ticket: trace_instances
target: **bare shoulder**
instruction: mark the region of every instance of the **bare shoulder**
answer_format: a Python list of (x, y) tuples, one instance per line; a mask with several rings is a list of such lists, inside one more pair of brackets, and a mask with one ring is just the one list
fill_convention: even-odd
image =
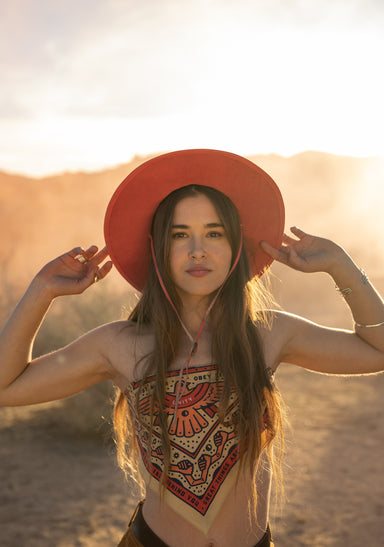
[[(134, 336), (134, 324), (129, 321), (117, 321), (104, 324), (90, 331), (81, 338), (88, 343), (92, 343), (97, 346), (100, 352), (107, 356), (116, 343), (119, 343), (119, 339), (124, 339), (126, 343), (133, 340)], [(125, 336), (122, 336), (123, 332)]]
[(282, 361), (285, 349), (289, 341), (294, 334), (299, 325), (306, 321), (302, 318), (284, 311), (278, 310), (270, 310), (270, 320), (268, 324), (259, 326), (259, 331), (263, 345), (265, 359), (267, 367), (275, 371)]
[(103, 340), (102, 345), (105, 355), (112, 367), (116, 372), (116, 379), (119, 386), (123, 383), (133, 381), (135, 374), (135, 366), (153, 351), (154, 341), (154, 336), (151, 328), (147, 327), (140, 327), (132, 321), (127, 320), (109, 323), (100, 327), (100, 334)]

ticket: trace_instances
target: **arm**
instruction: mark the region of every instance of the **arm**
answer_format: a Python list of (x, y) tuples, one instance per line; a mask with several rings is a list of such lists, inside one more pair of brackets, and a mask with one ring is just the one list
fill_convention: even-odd
[[(278, 314), (278, 335), (281, 351), (280, 360), (294, 363), (319, 372), (349, 374), (376, 372), (384, 369), (384, 324), (373, 328), (356, 326), (354, 332), (326, 328), (288, 314)], [(298, 239), (285, 236), (283, 246), (278, 250), (263, 241), (262, 248), (277, 260), (297, 270), (304, 272), (316, 272), (323, 271), (329, 274), (340, 289), (351, 289), (343, 293), (356, 323), (363, 324), (377, 324), (384, 321), (384, 302), (369, 281), (343, 249), (329, 240), (308, 235), (297, 228), (291, 228), (292, 232)]]
[[(27, 404), (55, 399), (72, 394), (111, 375), (111, 368), (102, 354), (100, 338), (95, 334), (90, 334), (64, 349), (31, 361), (33, 342), (39, 327), (53, 300), (58, 296), (81, 293), (94, 283), (96, 273), (100, 280), (110, 271), (112, 263), (108, 262), (99, 268), (99, 264), (107, 257), (105, 249), (98, 253), (95, 246), (85, 251), (79, 248), (74, 249), (49, 263), (37, 274), (0, 334), (0, 405)], [(83, 257), (85, 263), (78, 260), (79, 255)]]

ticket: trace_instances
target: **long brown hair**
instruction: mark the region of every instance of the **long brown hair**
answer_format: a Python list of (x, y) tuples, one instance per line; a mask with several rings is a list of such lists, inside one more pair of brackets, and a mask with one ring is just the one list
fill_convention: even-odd
[[(267, 326), (272, 319), (272, 313), (267, 311), (271, 302), (269, 293), (258, 278), (252, 279), (245, 241), (238, 263), (223, 287), (210, 313), (209, 319), (212, 336), (212, 358), (223, 381), (219, 404), (219, 419), (223, 422), (228, 407), (231, 390), (235, 389), (238, 397), (238, 416), (236, 426), (239, 444), (240, 463), (239, 472), (246, 466), (254, 480), (260, 455), (263, 449), (261, 432), (263, 428), (263, 418), (266, 407), (268, 411), (266, 445), (274, 471), (279, 476), (280, 465), (275, 464), (282, 454), (282, 409), (279, 394), (266, 368), (258, 326)], [(166, 375), (168, 368), (177, 355), (183, 330), (160, 285), (153, 262), (151, 261), (147, 283), (141, 298), (129, 317), (138, 327), (150, 326), (154, 334), (154, 350), (147, 357), (145, 378), (153, 374), (157, 375), (152, 397), (152, 416), (155, 411), (161, 426), (164, 467), (161, 484), (166, 487), (171, 456), (171, 450), (165, 405)], [(197, 185), (190, 185), (172, 192), (161, 202), (154, 216), (151, 230), (158, 267), (168, 293), (180, 314), (182, 304), (172, 281), (169, 260), (172, 224), (175, 207), (180, 200), (204, 194), (212, 203), (223, 225), (232, 250), (233, 261), (239, 250), (241, 239), (241, 224), (238, 211), (230, 199), (214, 188)], [(134, 438), (132, 421), (124, 395), (118, 390), (115, 402), (114, 421), (119, 463), (127, 471), (132, 471), (138, 454)], [(273, 456), (272, 445), (275, 439), (280, 439), (278, 456)], [(253, 500), (256, 501), (255, 479), (253, 482)]]

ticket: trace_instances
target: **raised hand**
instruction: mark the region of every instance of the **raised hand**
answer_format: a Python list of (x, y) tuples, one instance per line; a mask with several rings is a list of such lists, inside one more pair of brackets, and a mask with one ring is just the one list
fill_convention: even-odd
[(99, 252), (97, 246), (92, 246), (86, 250), (79, 247), (75, 248), (50, 262), (36, 275), (35, 282), (42, 283), (50, 293), (53, 298), (61, 295), (80, 294), (97, 281), (104, 278), (108, 274), (112, 267), (112, 262), (108, 261), (100, 268), (100, 264), (107, 258), (108, 254), (106, 247)]
[(260, 244), (262, 249), (274, 259), (294, 269), (304, 272), (312, 272), (325, 271), (330, 273), (333, 267), (342, 257), (346, 255), (345, 251), (331, 240), (310, 235), (296, 227), (293, 227), (289, 230), (298, 238), (296, 239), (284, 234), (282, 245), (279, 250), (263, 240)]

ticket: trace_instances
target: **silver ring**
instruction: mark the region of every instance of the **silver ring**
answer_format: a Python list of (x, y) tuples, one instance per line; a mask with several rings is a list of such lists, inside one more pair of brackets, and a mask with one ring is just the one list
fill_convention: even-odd
[(87, 262), (86, 258), (84, 256), (80, 255), (79, 255), (75, 257), (76, 260), (83, 264)]

